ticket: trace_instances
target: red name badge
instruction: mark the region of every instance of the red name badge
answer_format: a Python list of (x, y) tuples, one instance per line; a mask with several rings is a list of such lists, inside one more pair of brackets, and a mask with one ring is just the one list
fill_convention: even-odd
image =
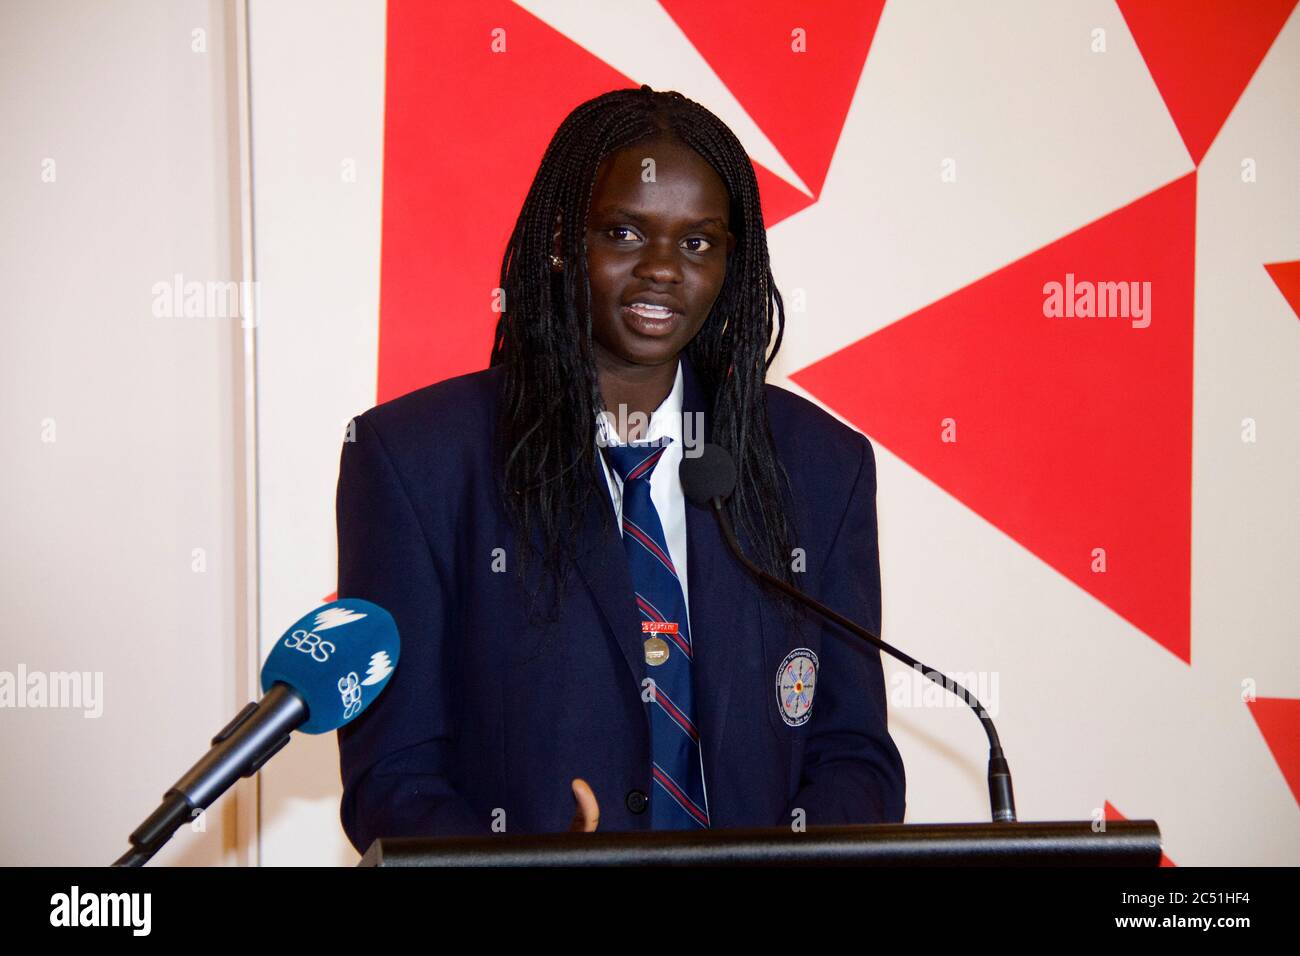
[(677, 634), (680, 630), (677, 622), (663, 622), (641, 621), (642, 633), (660, 633)]

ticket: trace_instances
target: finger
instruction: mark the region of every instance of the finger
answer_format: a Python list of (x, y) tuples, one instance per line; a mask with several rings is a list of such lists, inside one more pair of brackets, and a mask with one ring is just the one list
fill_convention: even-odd
[(579, 809), (579, 817), (581, 821), (580, 829), (584, 832), (591, 832), (595, 830), (598, 824), (599, 814), (598, 802), (589, 784), (581, 778), (576, 778), (573, 782), (573, 789)]
[(574, 815), (569, 827), (569, 832), (587, 832), (587, 810), (583, 803), (584, 795), (582, 791), (585, 786), (585, 781), (574, 779), (571, 784), (574, 800)]
[(581, 778), (575, 778), (572, 783), (573, 790), (577, 807), (571, 829), (580, 832), (594, 832), (597, 828), (599, 817), (599, 809), (598, 802), (593, 791), (586, 781)]

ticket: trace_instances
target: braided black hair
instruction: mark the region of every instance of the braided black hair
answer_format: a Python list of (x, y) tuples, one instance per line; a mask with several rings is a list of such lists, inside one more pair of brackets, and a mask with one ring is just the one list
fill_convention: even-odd
[[(792, 584), (789, 478), (777, 458), (768, 421), (764, 389), (765, 375), (780, 346), (785, 320), (783, 302), (772, 277), (757, 184), (751, 161), (732, 131), (708, 109), (674, 91), (655, 91), (645, 86), (608, 92), (577, 106), (560, 125), (546, 150), (504, 253), (500, 278), (506, 306), (497, 324), (490, 366), (505, 365), (497, 433), (497, 460), (507, 512), (524, 545), (516, 566), (522, 581), (534, 530), (541, 532), (545, 562), (558, 597), (564, 590), (575, 535), (592, 495), (604, 490), (594, 482), (596, 415), (604, 406), (595, 364), (586, 250), (586, 225), (597, 169), (603, 158), (642, 139), (672, 137), (696, 151), (718, 173), (729, 194), (731, 232), (736, 236), (723, 284), (709, 316), (686, 349), (711, 412), (711, 440), (729, 450), (737, 466), (737, 489), (726, 505), (754, 561)], [(562, 275), (550, 267), (557, 211), (561, 218)], [(793, 609), (780, 600), (792, 625)], [(767, 354), (776, 317), (776, 340)]]

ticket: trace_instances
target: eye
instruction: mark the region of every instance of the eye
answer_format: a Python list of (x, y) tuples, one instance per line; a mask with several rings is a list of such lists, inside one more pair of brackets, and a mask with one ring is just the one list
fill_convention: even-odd
[[(619, 242), (624, 242), (618, 234), (623, 233), (629, 234), (633, 240), (639, 238), (631, 227), (617, 226), (605, 229), (605, 234)], [(714, 246), (713, 241), (704, 237), (689, 237), (683, 242), (690, 243), (703, 243), (702, 247), (691, 248), (686, 251), (699, 254), (706, 252)]]

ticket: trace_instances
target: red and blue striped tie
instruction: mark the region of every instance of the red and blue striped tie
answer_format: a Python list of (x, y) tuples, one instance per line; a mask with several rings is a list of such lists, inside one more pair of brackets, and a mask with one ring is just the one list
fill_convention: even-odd
[(623, 481), (622, 535), (642, 624), (641, 637), (647, 646), (647, 676), (653, 680), (650, 721), (652, 766), (651, 827), (656, 830), (707, 828), (710, 824), (702, 772), (700, 738), (693, 716), (692, 669), (693, 649), (681, 583), (669, 553), (660, 518), (651, 498), (650, 476), (672, 438), (664, 438), (654, 442), (604, 446), (605, 457)]

